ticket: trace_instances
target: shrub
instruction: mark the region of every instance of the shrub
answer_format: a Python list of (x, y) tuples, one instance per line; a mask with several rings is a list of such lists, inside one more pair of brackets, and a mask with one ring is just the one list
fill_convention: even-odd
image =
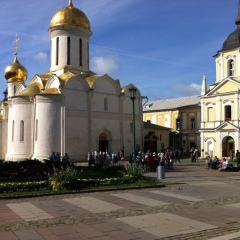
[(49, 179), (50, 186), (54, 191), (65, 190), (71, 189), (71, 190), (79, 188), (76, 186), (78, 185), (77, 182), (79, 181), (80, 175), (80, 171), (79, 171), (72, 165), (69, 166), (65, 167), (67, 168), (54, 169), (54, 173)]

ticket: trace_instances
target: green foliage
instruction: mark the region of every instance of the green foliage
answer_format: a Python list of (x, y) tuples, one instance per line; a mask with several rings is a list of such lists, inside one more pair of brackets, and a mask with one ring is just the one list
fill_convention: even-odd
[(37, 182), (10, 182), (0, 183), (0, 193), (14, 192), (21, 191), (34, 191), (38, 190), (47, 189), (49, 188), (48, 181), (39, 181)]
[[(50, 161), (43, 162), (36, 160), (27, 160), (20, 162), (6, 162), (0, 166), (0, 174), (1, 178), (0, 187), (0, 193), (24, 192), (41, 191), (47, 191), (50, 189), (54, 191), (69, 191), (95, 187), (108, 186), (119, 186), (123, 184), (130, 184), (139, 181), (144, 177), (141, 171), (137, 169), (134, 172), (122, 165), (112, 166), (76, 167), (74, 164)], [(39, 181), (43, 179), (45, 181)]]
[(70, 165), (70, 166), (65, 167), (67, 168), (54, 169), (54, 173), (49, 179), (50, 186), (54, 191), (65, 190), (72, 190), (77, 188), (77, 184), (78, 180), (80, 177), (80, 171), (75, 168), (74, 165)]

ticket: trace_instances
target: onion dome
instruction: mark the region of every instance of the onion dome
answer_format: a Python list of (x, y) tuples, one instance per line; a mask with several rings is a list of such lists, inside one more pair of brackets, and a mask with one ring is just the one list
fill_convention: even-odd
[(16, 56), (12, 64), (11, 64), (5, 68), (4, 76), (8, 82), (8, 83), (15, 82), (23, 82), (27, 79), (28, 73), (25, 67), (18, 62), (17, 56)]
[(237, 19), (235, 21), (236, 26), (237, 24), (237, 29), (229, 35), (223, 44), (221, 51), (228, 50), (240, 47), (240, 4), (238, 7), (238, 12)]
[(74, 7), (72, 3), (72, 0), (69, 0), (69, 5), (66, 7), (62, 8), (55, 13), (52, 18), (50, 22), (50, 27), (52, 27), (62, 25), (74, 25), (80, 27), (86, 28), (86, 29), (90, 30), (90, 23), (86, 15), (80, 10)]

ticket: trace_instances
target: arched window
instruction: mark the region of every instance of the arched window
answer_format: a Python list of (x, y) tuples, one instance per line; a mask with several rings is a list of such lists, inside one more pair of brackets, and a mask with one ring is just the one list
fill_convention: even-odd
[(71, 49), (70, 42), (70, 37), (68, 37), (67, 40), (67, 65), (70, 65), (70, 47)]
[(59, 37), (57, 37), (56, 40), (56, 60), (55, 58), (56, 62), (56, 65), (58, 65), (59, 57)]
[(82, 66), (82, 40), (80, 37), (79, 42), (79, 65)]
[(108, 109), (108, 98), (104, 98), (104, 110), (107, 111)]
[(25, 121), (21, 120), (20, 125), (20, 141), (24, 141), (24, 122)]
[(231, 58), (228, 62), (228, 76), (234, 76), (234, 60), (232, 59)]
[[(87, 43), (87, 53), (89, 53), (89, 43)], [(89, 67), (89, 54), (88, 56), (88, 69)]]
[(13, 119), (12, 124), (12, 141), (14, 141), (14, 127), (15, 123)]
[(35, 141), (37, 141), (38, 135), (38, 119), (36, 119), (35, 130)]
[(133, 133), (133, 123), (130, 123), (130, 133)]

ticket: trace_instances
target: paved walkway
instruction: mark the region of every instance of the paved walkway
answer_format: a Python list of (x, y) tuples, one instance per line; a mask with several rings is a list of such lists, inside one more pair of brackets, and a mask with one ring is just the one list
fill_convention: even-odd
[[(166, 239), (170, 240), (199, 239), (223, 240), (230, 239), (235, 240), (240, 238), (240, 172), (219, 172), (215, 170), (205, 170), (203, 162), (192, 163), (187, 159), (175, 165), (173, 171), (167, 171), (163, 180), (167, 184), (164, 188), (88, 193), (10, 200), (0, 200), (0, 240), (41, 240), (46, 239), (51, 240), (64, 239), (71, 240), (75, 239), (82, 240), (88, 239), (97, 240), (145, 240)], [(158, 176), (156, 172), (148, 172), (144, 175), (154, 178)]]

